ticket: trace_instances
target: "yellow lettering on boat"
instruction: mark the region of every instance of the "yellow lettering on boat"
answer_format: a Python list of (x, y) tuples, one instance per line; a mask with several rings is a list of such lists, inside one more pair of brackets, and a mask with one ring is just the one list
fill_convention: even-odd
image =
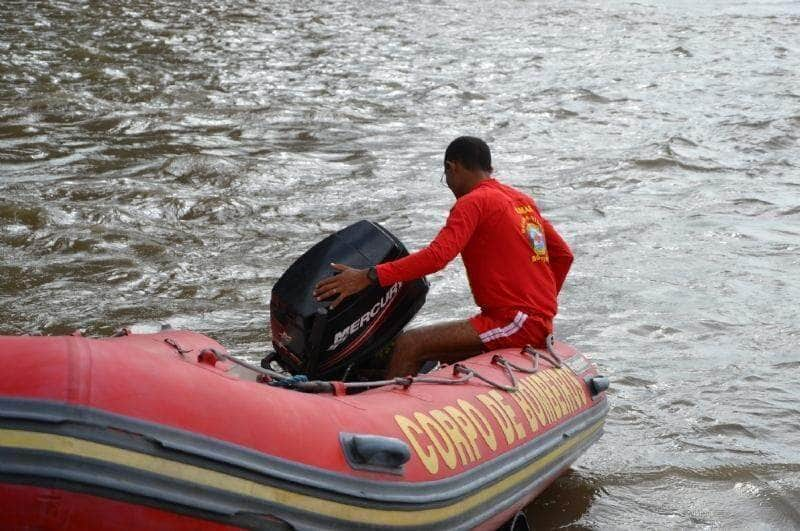
[(568, 402), (566, 394), (563, 390), (560, 383), (552, 375), (553, 371), (546, 371), (541, 374), (542, 379), (549, 390), (555, 401), (558, 405), (560, 410), (559, 419), (572, 411), (572, 407)]
[(517, 419), (516, 413), (512, 407), (505, 402), (503, 396), (496, 390), (489, 391), (489, 393), (501, 407), (506, 414), (507, 417), (514, 428), (518, 439), (522, 439), (527, 435), (523, 425)]
[(543, 385), (543, 390), (550, 400), (554, 408), (557, 420), (562, 418), (566, 413), (560, 395), (555, 388), (551, 385), (551, 381), (549, 377), (548, 371), (542, 371), (539, 375), (541, 381)]
[(514, 400), (519, 406), (522, 411), (524, 416), (528, 422), (531, 432), (535, 432), (538, 427), (538, 422), (528, 398), (520, 386), (520, 389), (515, 393), (510, 394)]
[(548, 418), (539, 398), (535, 390), (527, 378), (519, 380), (520, 386), (520, 393), (527, 397), (528, 401), (539, 424), (543, 426), (548, 423)]
[(555, 417), (554, 420), (557, 421), (563, 417), (564, 413), (562, 405), (559, 401), (557, 396), (554, 393), (550, 385), (548, 380), (543, 373), (538, 373), (538, 377), (541, 388), (541, 391), (551, 405)]
[(487, 457), (485, 453), (487, 448), (490, 454), (498, 449), (497, 427), (508, 445), (523, 440), (570, 416), (587, 404), (588, 396), (583, 382), (570, 371), (563, 368), (550, 368), (517, 380), (517, 392), (505, 394), (493, 389), (467, 399), (459, 398), (455, 405), (448, 404), (424, 412), (416, 411), (405, 416), (400, 414), (394, 416), (397, 425), (424, 467), (432, 475), (440, 472), (442, 463), (451, 470), (470, 465)]
[(558, 417), (556, 416), (554, 408), (550, 400), (543, 391), (543, 384), (540, 379), (539, 374), (535, 374), (528, 377), (527, 381), (536, 397), (538, 402), (543, 408), (546, 419), (546, 424), (554, 422)]
[(574, 398), (579, 409), (587, 404), (588, 400), (585, 387), (582, 381), (570, 371), (565, 369), (560, 369), (557, 374), (565, 383), (572, 392)]
[(465, 465), (475, 460), (472, 450), (463, 433), (448, 414), (440, 410), (435, 409), (430, 411), (430, 415), (441, 425), (453, 443), (458, 453), (462, 465)]
[(553, 387), (557, 388), (568, 411), (572, 412), (578, 409), (579, 405), (576, 400), (573, 390), (568, 381), (564, 378), (563, 369), (555, 369), (549, 372), (548, 376)]
[(473, 461), (481, 459), (481, 454), (477, 443), (478, 435), (478, 431), (475, 425), (467, 416), (466, 414), (459, 409), (453, 406), (447, 406), (443, 409), (456, 423), (464, 434), (468, 441), (472, 450)]
[(394, 416), (395, 421), (403, 432), (412, 447), (429, 473), (434, 474), (438, 472), (439, 467), (438, 458), (434, 450), (433, 446), (429, 445), (424, 450), (416, 437), (423, 435), (422, 429), (413, 421), (399, 414)]
[(502, 432), (505, 437), (507, 444), (512, 444), (515, 440), (515, 432), (514, 427), (501, 406), (497, 403), (493, 397), (487, 394), (480, 394), (475, 397), (488, 409), (500, 426)]
[(416, 420), (431, 440), (439, 455), (450, 469), (454, 469), (456, 465), (456, 453), (453, 443), (440, 425), (429, 416), (423, 413), (417, 412), (414, 415)]
[(459, 399), (457, 402), (459, 406), (478, 430), (487, 446), (494, 452), (497, 448), (497, 440), (493, 429), (486, 416), (471, 403), (463, 399)]

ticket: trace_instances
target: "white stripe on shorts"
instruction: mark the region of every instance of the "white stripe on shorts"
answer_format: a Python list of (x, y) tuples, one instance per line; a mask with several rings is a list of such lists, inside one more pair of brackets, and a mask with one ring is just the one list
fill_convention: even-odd
[(510, 336), (514, 334), (520, 330), (528, 317), (528, 315), (520, 311), (516, 315), (512, 322), (505, 326), (492, 329), (480, 334), (479, 337), (484, 344), (497, 339)]

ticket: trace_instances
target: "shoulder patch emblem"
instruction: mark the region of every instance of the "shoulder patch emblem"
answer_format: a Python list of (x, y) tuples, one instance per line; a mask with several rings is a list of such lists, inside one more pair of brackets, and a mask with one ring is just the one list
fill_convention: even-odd
[(526, 226), (526, 231), (528, 238), (536, 256), (540, 259), (546, 259), (547, 255), (547, 250), (544, 232), (539, 224), (530, 220)]

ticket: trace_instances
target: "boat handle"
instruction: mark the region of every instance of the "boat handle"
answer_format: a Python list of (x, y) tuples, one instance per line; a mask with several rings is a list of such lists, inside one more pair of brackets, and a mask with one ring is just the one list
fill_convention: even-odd
[(599, 376), (587, 377), (585, 381), (593, 397), (594, 397), (605, 391), (610, 387), (610, 383), (609, 378), (601, 375), (597, 375)]
[(348, 462), (353, 469), (399, 474), (404, 474), (404, 464), (409, 461), (411, 454), (408, 445), (400, 439), (378, 435), (360, 434), (341, 432), (340, 439), (345, 456)]

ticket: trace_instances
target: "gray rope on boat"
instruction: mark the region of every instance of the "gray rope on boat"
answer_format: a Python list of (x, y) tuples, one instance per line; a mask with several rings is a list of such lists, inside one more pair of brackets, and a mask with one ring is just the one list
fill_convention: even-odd
[[(496, 354), (491, 362), (502, 367), (512, 385), (506, 385), (494, 381), (482, 375), (476, 370), (459, 363), (453, 364), (453, 374), (452, 378), (426, 376), (428, 375), (398, 377), (382, 380), (359, 382), (336, 382), (345, 389), (361, 389), (394, 385), (407, 388), (416, 383), (425, 383), (443, 385), (460, 385), (468, 383), (474, 378), (479, 380), (494, 388), (509, 392), (518, 392), (518, 382), (514, 371), (531, 374), (539, 371), (540, 352), (527, 345), (520, 352), (531, 358), (533, 362), (532, 368), (521, 367)], [(331, 381), (306, 381), (303, 376), (289, 376), (246, 362), (213, 348), (205, 348), (199, 353), (210, 352), (218, 358), (226, 360), (273, 380), (273, 385), (311, 393), (336, 393), (336, 386)], [(554, 366), (560, 368), (561, 362), (554, 348), (553, 335), (549, 334), (546, 341), (547, 350), (551, 356), (544, 357)]]

